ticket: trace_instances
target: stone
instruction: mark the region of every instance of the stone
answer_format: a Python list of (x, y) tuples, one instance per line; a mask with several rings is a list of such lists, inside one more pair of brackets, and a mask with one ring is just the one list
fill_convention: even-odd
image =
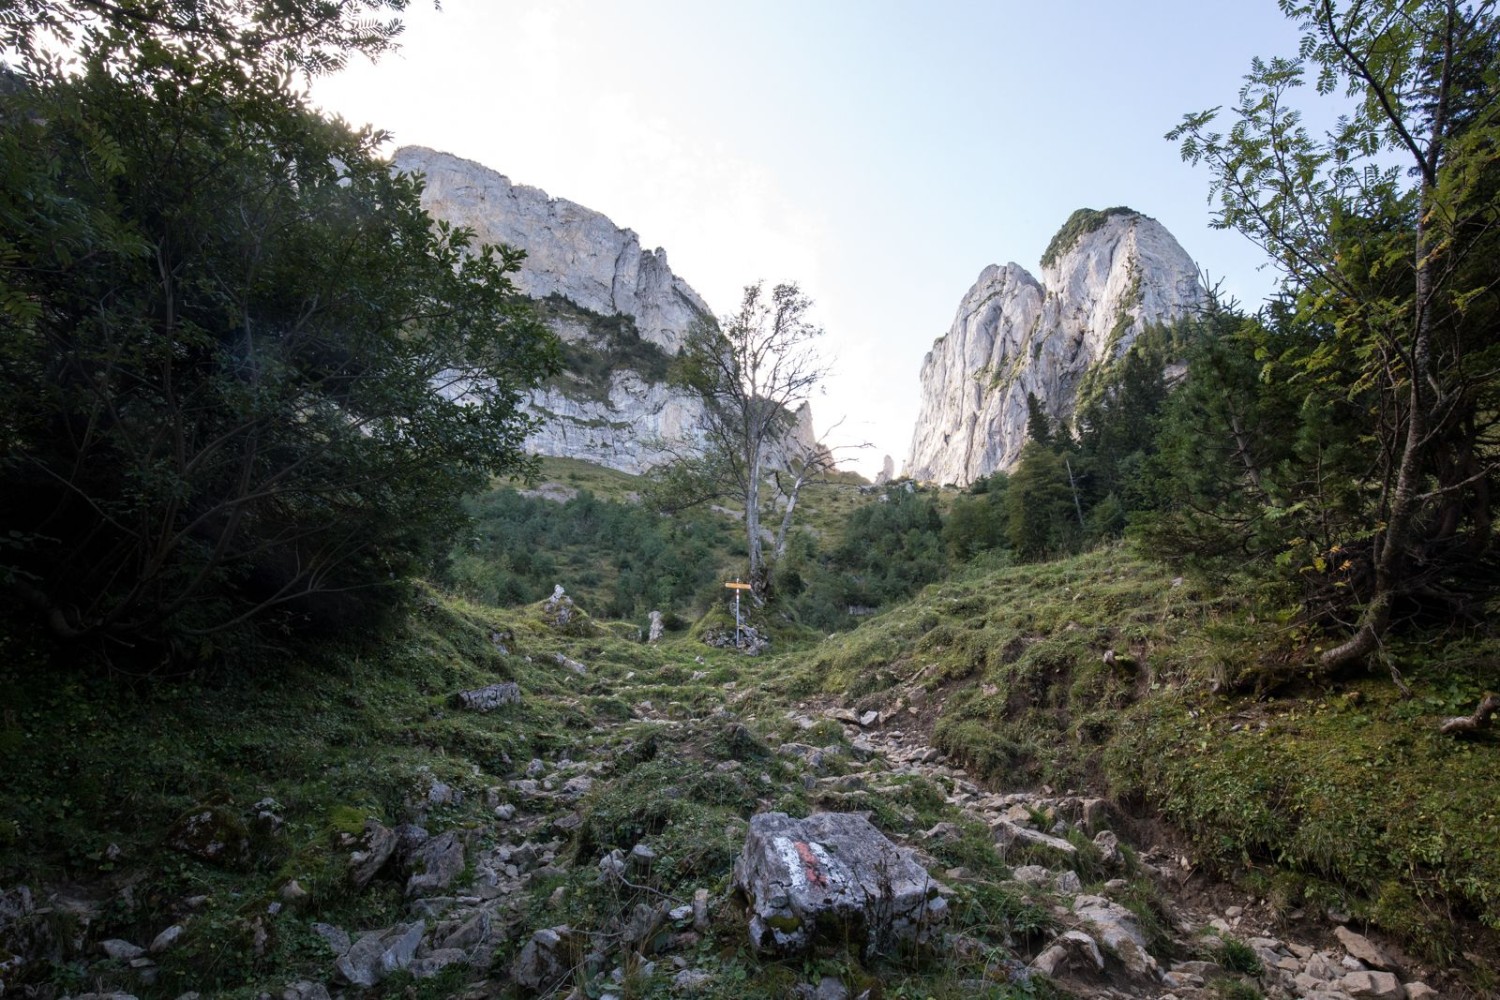
[(300, 886), (296, 879), (291, 879), (278, 890), (278, 894), (284, 902), (291, 903), (301, 902), (309, 897), (307, 890)]
[(505, 803), (494, 807), (494, 813), (495, 817), (503, 821), (510, 821), (516, 816), (516, 808), (513, 804)]
[(800, 821), (775, 812), (753, 815), (745, 843), (734, 870), (734, 884), (750, 901), (750, 939), (756, 951), (787, 955), (802, 953), (813, 944), (814, 938), (826, 934), (839, 941), (858, 940), (871, 950), (898, 939), (923, 941), (947, 914), (947, 903), (933, 878), (914, 860), (910, 851), (897, 848), (861, 814), (819, 812)]
[(127, 962), (144, 954), (146, 949), (122, 939), (108, 939), (100, 942), (100, 947), (107, 957), (116, 961)]
[(350, 855), (348, 877), (354, 889), (363, 889), (385, 865), (395, 852), (398, 840), (396, 833), (374, 819), (367, 819), (358, 849)]
[(562, 798), (569, 800), (575, 800), (581, 798), (591, 790), (594, 784), (594, 779), (586, 775), (578, 775), (565, 781), (560, 791)]
[(168, 847), (202, 861), (223, 865), (234, 865), (245, 861), (249, 853), (250, 845), (248, 828), (238, 815), (226, 806), (216, 805), (198, 807), (182, 815), (167, 832), (166, 841)]
[(468, 963), (469, 959), (466, 951), (450, 948), (433, 950), (421, 958), (414, 959), (407, 969), (415, 979), (430, 978), (449, 966)]
[(664, 633), (663, 614), (657, 610), (652, 610), (649, 614), (649, 618), (648, 643), (655, 644), (659, 642)]
[(323, 984), (302, 980), (288, 985), (281, 993), (281, 1000), (330, 1000), (330, 993)]
[(579, 675), (586, 675), (588, 671), (586, 665), (561, 653), (556, 653), (553, 658), (557, 664)]
[(152, 941), (148, 950), (155, 955), (166, 951), (175, 945), (181, 937), (184, 929), (181, 925), (173, 924), (160, 932)]
[(1405, 1000), (1407, 994), (1405, 989), (1393, 973), (1381, 971), (1364, 970), (1347, 973), (1338, 981), (1338, 988), (1357, 1000)]
[(952, 326), (925, 357), (921, 368), (919, 412), (904, 472), (915, 480), (963, 485), (1014, 465), (1026, 440), (1027, 394), (1034, 394), (1051, 420), (1072, 422), (1080, 390), (1103, 365), (1116, 361), (1146, 327), (1183, 316), (1202, 303), (1205, 296), (1193, 261), (1164, 227), (1148, 217), (1128, 211), (1107, 216), (1096, 230), (1084, 233), (1044, 265), (1040, 282), (1017, 263), (987, 266), (960, 302)]
[(693, 901), (693, 929), (704, 934), (708, 928), (708, 909), (709, 893), (707, 889), (700, 888), (695, 890)]
[(1097, 972), (1105, 969), (1105, 960), (1095, 940), (1085, 932), (1073, 930), (1064, 933), (1057, 938), (1032, 961), (1030, 968), (1047, 976), (1054, 976), (1061, 970), (1074, 969), (1080, 971), (1088, 967)]
[(575, 949), (572, 929), (565, 924), (536, 931), (518, 956), (512, 970), (512, 975), (517, 984), (526, 989), (541, 993), (549, 992), (559, 986), (570, 973), (575, 963), (573, 953)]
[(1437, 991), (1421, 981), (1404, 984), (1407, 1000), (1436, 1000), (1440, 996)]
[(1083, 895), (1073, 901), (1072, 911), (1094, 930), (1097, 940), (1116, 955), (1131, 972), (1139, 976), (1154, 976), (1157, 970), (1157, 961), (1146, 951), (1146, 941), (1135, 914), (1118, 904), (1099, 896)]
[(673, 979), (673, 987), (681, 992), (692, 993), (702, 990), (712, 982), (712, 974), (704, 970), (692, 969), (683, 969)]
[(315, 922), (311, 925), (311, 929), (328, 944), (335, 956), (342, 955), (351, 948), (351, 940), (347, 932), (333, 925)]
[(406, 969), (412, 962), (426, 929), (425, 921), (420, 920), (410, 924), (398, 924), (390, 928), (368, 932), (360, 937), (335, 963), (336, 972), (351, 985), (367, 988), (371, 987), (395, 971)]
[(1333, 932), (1348, 954), (1372, 968), (1386, 970), (1392, 968), (1392, 964), (1383, 952), (1367, 938), (1351, 930), (1345, 926), (1337, 926)]
[(519, 703), (521, 699), (520, 686), (514, 682), (503, 682), (472, 690), (456, 693), (451, 700), (455, 707), (481, 713), (487, 713), (507, 704)]
[(1059, 873), (1054, 880), (1056, 891), (1065, 895), (1077, 895), (1083, 891), (1083, 886), (1081, 880), (1076, 872), (1070, 870)]
[(1103, 830), (1094, 836), (1092, 843), (1100, 855), (1101, 861), (1108, 866), (1117, 868), (1124, 864), (1125, 859), (1119, 845), (1119, 840), (1116, 834), (1109, 830)]
[(1066, 858), (1076, 857), (1077, 851), (1073, 844), (1061, 838), (1027, 828), (1005, 819), (997, 819), (990, 826), (997, 848), (1004, 850), (1016, 844), (1045, 848), (1056, 852)]
[(410, 863), (413, 873), (407, 881), (406, 896), (421, 896), (437, 894), (449, 886), (465, 867), (465, 852), (463, 843), (456, 831), (450, 831), (427, 840), (414, 853)]
[(642, 873), (647, 872), (653, 867), (657, 859), (656, 852), (645, 843), (638, 843), (632, 849), (627, 858), (627, 863), (632, 870)]
[(1037, 886), (1047, 885), (1053, 878), (1053, 873), (1043, 866), (1035, 865), (1024, 865), (1012, 869), (1011, 876), (1014, 880), (1023, 884)]

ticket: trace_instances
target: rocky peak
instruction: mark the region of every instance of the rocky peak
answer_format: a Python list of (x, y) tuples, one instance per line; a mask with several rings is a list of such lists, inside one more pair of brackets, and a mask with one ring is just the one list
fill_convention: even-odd
[(669, 268), (664, 249), (643, 250), (636, 232), (618, 226), (603, 214), (567, 200), (551, 197), (539, 188), (515, 184), (501, 174), (475, 162), (417, 145), (399, 148), (392, 159), (395, 169), (426, 175), (422, 203), (431, 215), (474, 230), (480, 242), (513, 246), (527, 251), (527, 261), (515, 280), (521, 291), (536, 300), (556, 295), (601, 316), (625, 315), (633, 319), (640, 338), (675, 354), (692, 324), (713, 314), (701, 297)]
[(921, 373), (921, 407), (905, 471), (915, 479), (964, 484), (1014, 464), (1026, 439), (1027, 395), (1034, 393), (1051, 419), (1072, 423), (1079, 390), (1092, 374), (1121, 357), (1146, 327), (1173, 320), (1202, 302), (1203, 292), (1194, 263), (1167, 230), (1156, 221), (1125, 207), (1099, 211), (1085, 209), (1073, 214), (1044, 253), (1041, 281), (1015, 263), (987, 266), (960, 303), (952, 326), (925, 357)]

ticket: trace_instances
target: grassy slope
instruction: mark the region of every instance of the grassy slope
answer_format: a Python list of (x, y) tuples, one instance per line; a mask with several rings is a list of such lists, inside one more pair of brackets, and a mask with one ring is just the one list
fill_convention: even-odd
[[(1119, 799), (1152, 806), (1188, 834), (1202, 855), (1241, 875), (1285, 911), (1337, 904), (1396, 933), (1436, 961), (1461, 964), (1493, 961), (1500, 906), (1500, 733), (1461, 740), (1436, 733), (1441, 717), (1469, 712), (1493, 677), (1496, 643), (1477, 639), (1392, 647), (1415, 697), (1403, 700), (1385, 677), (1363, 676), (1262, 701), (1215, 696), (1215, 684), (1276, 653), (1276, 629), (1259, 623), (1234, 594), (1211, 593), (1114, 549), (1053, 563), (982, 573), (929, 588), (916, 599), (824, 644), (782, 683), (785, 694), (842, 693), (866, 707), (910, 708), (932, 725), (936, 744), (1004, 785), (1102, 786)], [(1113, 648), (1120, 662), (1106, 666), (1104, 650)]]
[[(722, 895), (746, 815), (756, 809), (867, 808), (888, 831), (907, 835), (945, 817), (940, 792), (921, 780), (826, 801), (768, 748), (783, 739), (838, 743), (839, 731), (794, 735), (781, 716), (788, 702), (824, 691), (866, 707), (899, 708), (932, 728), (936, 743), (1003, 785), (1097, 786), (1173, 819), (1202, 851), (1287, 911), (1338, 905), (1400, 934), (1435, 960), (1467, 967), (1482, 990), (1500, 916), (1499, 744), (1493, 735), (1465, 741), (1437, 737), (1436, 720), (1472, 709), (1494, 660), (1495, 645), (1475, 640), (1393, 650), (1417, 697), (1398, 700), (1386, 680), (1369, 677), (1264, 702), (1215, 697), (1211, 685), (1276, 651), (1277, 635), (1234, 595), (1208, 592), (1116, 550), (1043, 565), (967, 572), (837, 638), (780, 650), (757, 661), (706, 648), (679, 634), (657, 648), (640, 645), (631, 626), (603, 625), (588, 636), (557, 635), (530, 609), (488, 609), (428, 593), (397, 633), (369, 646), (331, 649), (316, 662), (268, 663), (252, 677), (130, 684), (57, 673), (13, 631), (0, 634), (0, 746), (7, 767), (0, 807), (0, 887), (74, 881), (101, 904), (92, 935), (146, 940), (182, 915), (182, 899), (207, 895), (182, 947), (164, 957), (161, 984), (137, 995), (171, 997), (190, 987), (233, 998), (327, 971), (328, 955), (309, 927), (321, 919), (355, 930), (391, 923), (402, 910), (400, 882), (380, 879), (365, 893), (348, 892), (338, 834), (357, 831), (368, 816), (399, 823), (434, 777), (465, 792), (465, 802), (429, 812), (428, 830), (469, 829), (482, 841), (497, 837), (484, 792), (518, 775), (530, 757), (608, 760), (610, 769), (584, 804), (585, 824), (566, 850), (576, 869), (533, 886), (514, 938), (558, 922), (594, 927), (641, 900), (604, 894), (594, 881), (597, 856), (646, 835), (666, 860), (651, 890), (679, 894), (703, 885)], [(216, 802), (241, 817), (264, 797), (275, 798), (286, 826), (235, 867), (204, 864), (164, 847), (166, 832), (181, 814)], [(801, 971), (751, 958), (729, 906), (692, 960), (716, 971), (727, 996), (778, 996)], [(1047, 917), (997, 889), (977, 887), (958, 901), (962, 925), (1020, 934)], [(501, 679), (518, 680), (526, 700), (487, 717), (450, 710), (447, 695)], [(945, 995), (964, 973), (950, 959), (941, 967), (894, 964), (875, 971), (924, 995)], [(970, 830), (936, 860), (1004, 876), (982, 830)], [(57, 981), (74, 985), (120, 972), (72, 955), (56, 969)], [(312, 896), (267, 920), (260, 915), (290, 877)], [(624, 491), (630, 478), (587, 467), (552, 471), (562, 482), (574, 475)], [(584, 678), (552, 666), (554, 651), (590, 664)], [(445, 996), (452, 983), (439, 977), (412, 995)], [(251, 947), (257, 918), (271, 938), (262, 955)], [(493, 632), (511, 630), (509, 656), (495, 649)], [(849, 980), (869, 974), (840, 957)], [(495, 956), (499, 975), (514, 955)]]

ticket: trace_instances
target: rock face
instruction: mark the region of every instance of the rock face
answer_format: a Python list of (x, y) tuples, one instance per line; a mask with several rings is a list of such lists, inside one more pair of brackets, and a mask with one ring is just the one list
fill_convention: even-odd
[(701, 297), (669, 268), (665, 250), (644, 251), (635, 232), (620, 228), (604, 215), (567, 200), (553, 198), (539, 188), (513, 184), (508, 178), (475, 162), (417, 145), (397, 149), (392, 164), (401, 171), (425, 173), (424, 206), (432, 216), (474, 229), (481, 243), (504, 244), (527, 250), (527, 262), (515, 281), (524, 293), (539, 300), (556, 293), (587, 310), (606, 316), (621, 314), (634, 318), (640, 337), (674, 354), (693, 323), (713, 314)]
[[(635, 232), (619, 227), (603, 214), (529, 186), (519, 185), (483, 165), (423, 147), (399, 148), (392, 160), (393, 168), (426, 176), (422, 204), (432, 216), (474, 230), (479, 241), (524, 249), (528, 257), (514, 279), (521, 292), (542, 303), (542, 317), (567, 345), (567, 370), (531, 394), (528, 410), (543, 421), (526, 439), (526, 449), (542, 455), (576, 458), (636, 475), (704, 445), (704, 407), (698, 398), (670, 387), (663, 375), (694, 324), (713, 317), (710, 307), (685, 281), (671, 273), (664, 250), (644, 251)], [(808, 448), (815, 440), (808, 406), (799, 410), (793, 435), (797, 448)]]
[(960, 304), (952, 326), (925, 357), (921, 373), (921, 406), (905, 470), (913, 479), (963, 484), (1014, 464), (1026, 439), (1028, 392), (1035, 395), (1052, 421), (1073, 421), (1079, 391), (1107, 365), (1119, 359), (1146, 327), (1176, 319), (1202, 302), (1204, 294), (1194, 263), (1167, 230), (1154, 220), (1128, 209), (1076, 212), (1050, 248), (1039, 281), (1017, 263), (986, 267)]

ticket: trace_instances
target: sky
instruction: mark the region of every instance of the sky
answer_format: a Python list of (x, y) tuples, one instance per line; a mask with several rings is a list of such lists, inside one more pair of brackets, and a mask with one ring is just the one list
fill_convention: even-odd
[(1298, 33), (1270, 0), (1075, 0), (1065, 3), (860, 0), (736, 3), (710, 0), (445, 0), (440, 11), (413, 0), (398, 52), (315, 81), (311, 98), (327, 112), (392, 132), (392, 145), (422, 144), (479, 162), (511, 178), (601, 212), (638, 234), (644, 248), (665, 247), (671, 267), (721, 315), (732, 311), (747, 283), (795, 281), (811, 298), (832, 372), (813, 404), (816, 425), (834, 444), (871, 446), (839, 452), (842, 464), (872, 476), (888, 454), (901, 469), (917, 418), (921, 362), (984, 266), (1014, 261), (1039, 275), (1039, 259), (1050, 238), (1075, 209), (1127, 205), (1161, 221), (1222, 290), (1253, 310), (1277, 280), (1261, 252), (1238, 233), (1212, 230), (1208, 170), (1185, 163), (1164, 135), (1185, 113), (1233, 103), (1253, 56), (1295, 55)]

